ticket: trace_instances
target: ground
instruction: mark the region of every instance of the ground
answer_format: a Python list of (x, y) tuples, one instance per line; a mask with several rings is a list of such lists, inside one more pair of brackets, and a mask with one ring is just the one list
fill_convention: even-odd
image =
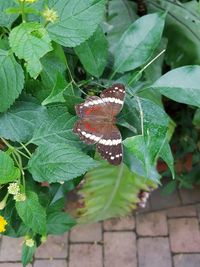
[[(153, 192), (146, 209), (138, 211), (132, 216), (125, 218), (110, 220), (100, 223), (74, 228), (70, 233), (60, 236), (50, 236), (45, 244), (39, 248), (35, 256), (33, 264), (27, 267), (122, 267), (200, 267), (200, 189), (191, 190), (180, 190), (169, 196), (160, 196), (160, 189)], [(20, 258), (22, 240), (2, 237), (0, 245), (0, 267), (21, 267)]]

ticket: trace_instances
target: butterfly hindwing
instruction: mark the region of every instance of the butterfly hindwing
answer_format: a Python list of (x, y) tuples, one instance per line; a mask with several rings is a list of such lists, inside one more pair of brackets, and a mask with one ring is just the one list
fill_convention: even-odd
[(114, 125), (110, 125), (109, 128), (109, 130), (105, 132), (101, 139), (98, 141), (97, 145), (97, 149), (98, 151), (104, 159), (105, 159), (110, 163), (114, 165), (118, 165), (121, 163), (122, 159), (123, 152), (122, 149), (122, 140), (120, 132), (116, 126)]

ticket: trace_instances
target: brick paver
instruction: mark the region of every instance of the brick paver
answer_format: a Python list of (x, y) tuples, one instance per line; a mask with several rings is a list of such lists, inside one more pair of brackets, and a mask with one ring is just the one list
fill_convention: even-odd
[(133, 230), (135, 227), (135, 218), (132, 216), (128, 216), (130, 217), (120, 218), (116, 218), (108, 220), (103, 223), (104, 227), (104, 230), (108, 231), (112, 231), (112, 230), (116, 231), (129, 230)]
[(13, 238), (5, 236), (3, 236), (1, 241), (0, 258), (0, 262), (5, 261), (20, 261), (21, 259), (21, 250), (23, 242), (23, 239), (19, 238)]
[(177, 191), (176, 191), (169, 195), (163, 195), (162, 192), (162, 187), (153, 191), (150, 197), (150, 201), (152, 208), (152, 210), (160, 210), (171, 207), (180, 206), (181, 204), (181, 202), (178, 194)]
[(168, 216), (168, 217), (172, 218), (179, 217), (193, 217), (197, 215), (197, 212), (195, 206), (194, 206), (188, 205), (190, 206), (176, 207), (172, 208), (167, 210), (166, 212)]
[(67, 261), (63, 260), (36, 260), (33, 267), (67, 267)]
[(102, 250), (102, 246), (97, 244), (74, 244), (70, 246), (70, 252), (69, 267), (102, 267), (103, 261), (103, 259), (102, 254), (103, 256)]
[(174, 267), (200, 267), (200, 254), (178, 254), (180, 255), (176, 255), (173, 257), (174, 263)]
[(102, 240), (102, 227), (100, 223), (94, 223), (96, 224), (91, 224), (78, 227), (74, 227), (71, 231), (70, 236), (70, 241), (73, 242), (97, 242)]
[(158, 238), (152, 238), (148, 237), (150, 238), (139, 238), (138, 243), (138, 249), (139, 267), (172, 267), (172, 261), (170, 253), (170, 250), (168, 238), (164, 238), (160, 237)]
[(131, 267), (137, 267), (136, 248), (136, 238), (134, 233), (132, 232), (105, 232), (104, 235), (104, 258), (105, 256), (104, 265), (106, 267), (118, 267), (122, 266)]
[(38, 248), (35, 255), (36, 258), (46, 259), (49, 258), (65, 258), (67, 257), (68, 249), (68, 233), (65, 234), (61, 236), (49, 236), (47, 241)]
[(141, 236), (164, 236), (168, 234), (167, 218), (164, 212), (153, 212), (151, 213), (143, 214), (138, 214), (136, 217), (136, 227), (137, 233)]
[(190, 204), (195, 203), (199, 201), (200, 201), (200, 185), (199, 187), (195, 187), (195, 188), (191, 190), (182, 189), (178, 190), (180, 191), (180, 193), (183, 204)]
[[(11, 263), (5, 262), (7, 263), (0, 263), (0, 267), (22, 267), (22, 264), (20, 263)], [(32, 265), (30, 264), (25, 267), (32, 267)]]
[(171, 247), (172, 251), (176, 253), (187, 252), (200, 252), (200, 237), (199, 226), (197, 218), (179, 218), (175, 219), (170, 219), (169, 222), (169, 231)]

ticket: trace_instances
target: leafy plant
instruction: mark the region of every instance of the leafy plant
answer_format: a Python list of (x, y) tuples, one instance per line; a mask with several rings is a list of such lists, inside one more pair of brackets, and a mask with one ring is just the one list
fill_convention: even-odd
[[(170, 140), (174, 141), (173, 132), (177, 133), (174, 125), (181, 125), (169, 107), (180, 105), (188, 108), (196, 128), (194, 135), (198, 136), (200, 99), (199, 95), (200, 89), (199, 40), (197, 33), (199, 22), (198, 4), (195, 0), (184, 4), (170, 1), (147, 1), (147, 9), (150, 13), (139, 18), (136, 1), (76, 0), (9, 0), (0, 2), (0, 160), (0, 229), (3, 234), (14, 237), (24, 237), (22, 252), (23, 267), (31, 261), (37, 247), (44, 241), (49, 234), (61, 234), (69, 230), (76, 224), (87, 223), (113, 217), (125, 215), (138, 207), (141, 200), (140, 193), (144, 191), (149, 192), (160, 184), (161, 176), (156, 167), (161, 158), (168, 166), (172, 177), (180, 180), (176, 174), (173, 156), (177, 156), (173, 146), (171, 151)], [(95, 152), (95, 147), (84, 145), (72, 131), (77, 118), (74, 106), (84, 101), (87, 96), (99, 95), (103, 89), (117, 82), (126, 86), (126, 95), (123, 109), (116, 119), (123, 138), (123, 163), (117, 167), (110, 165), (99, 159)], [(76, 192), (78, 199), (73, 217), (65, 208), (67, 194)], [(180, 49), (179, 44), (184, 38), (187, 42)], [(195, 156), (195, 162), (199, 164), (199, 158)], [(199, 153), (199, 144), (195, 147)], [(187, 180), (181, 179), (182, 185)]]

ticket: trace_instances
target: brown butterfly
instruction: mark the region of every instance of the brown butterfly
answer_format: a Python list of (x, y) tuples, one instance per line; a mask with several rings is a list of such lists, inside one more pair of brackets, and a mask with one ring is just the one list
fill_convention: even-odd
[(101, 156), (105, 159), (110, 163), (114, 165), (118, 165), (121, 163), (122, 159), (123, 152), (122, 147), (122, 140), (120, 132), (115, 124), (116, 120), (115, 116), (120, 112), (122, 108), (124, 103), (125, 93), (125, 87), (121, 84), (115, 84), (101, 92), (100, 97), (96, 96), (88, 97), (84, 103), (75, 106), (76, 112), (81, 119), (77, 121), (74, 127), (74, 132), (79, 135), (81, 140), (88, 144), (96, 144), (97, 149)]

